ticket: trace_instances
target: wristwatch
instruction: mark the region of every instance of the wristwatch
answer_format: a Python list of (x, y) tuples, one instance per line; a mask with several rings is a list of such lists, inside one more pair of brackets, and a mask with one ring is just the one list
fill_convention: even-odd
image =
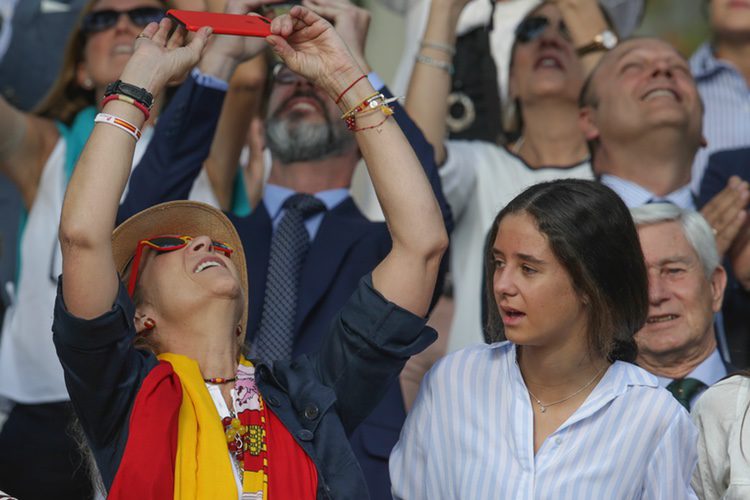
[(607, 51), (613, 49), (619, 41), (617, 36), (612, 30), (605, 30), (595, 36), (592, 42), (589, 43), (576, 49), (576, 53), (581, 57), (593, 52), (600, 51)]
[(146, 89), (117, 80), (106, 87), (105, 93), (105, 97), (115, 94), (123, 95), (131, 98), (143, 105), (149, 110), (153, 104), (153, 97), (151, 93), (146, 90)]

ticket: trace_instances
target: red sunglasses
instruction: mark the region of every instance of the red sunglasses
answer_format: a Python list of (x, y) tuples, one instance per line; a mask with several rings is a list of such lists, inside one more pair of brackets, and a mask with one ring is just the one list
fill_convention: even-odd
[[(151, 248), (159, 252), (168, 252), (184, 248), (194, 238), (190, 236), (185, 236), (161, 235), (139, 241), (132, 261), (132, 265), (130, 277), (128, 284), (128, 293), (132, 298), (135, 288), (140, 262), (145, 248)], [(222, 253), (229, 258), (234, 251), (232, 247), (225, 243), (212, 240), (212, 246), (214, 250)]]

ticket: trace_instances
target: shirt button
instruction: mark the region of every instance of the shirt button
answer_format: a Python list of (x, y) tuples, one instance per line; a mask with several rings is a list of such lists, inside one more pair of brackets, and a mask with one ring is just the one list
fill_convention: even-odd
[(305, 429), (301, 429), (303, 430), (299, 430), (296, 434), (297, 438), (301, 440), (302, 441), (310, 441), (312, 440), (314, 436), (312, 431)]
[(319, 410), (317, 406), (313, 404), (308, 404), (305, 408), (303, 413), (305, 418), (308, 420), (315, 420), (319, 415)]

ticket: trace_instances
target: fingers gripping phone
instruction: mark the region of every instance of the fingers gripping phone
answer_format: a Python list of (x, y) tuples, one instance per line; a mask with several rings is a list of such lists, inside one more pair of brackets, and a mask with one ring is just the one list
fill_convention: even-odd
[(262, 16), (256, 15), (242, 15), (171, 9), (167, 11), (166, 15), (170, 17), (190, 31), (196, 31), (205, 26), (210, 26), (214, 34), (237, 35), (242, 36), (265, 37), (270, 35), (270, 20)]

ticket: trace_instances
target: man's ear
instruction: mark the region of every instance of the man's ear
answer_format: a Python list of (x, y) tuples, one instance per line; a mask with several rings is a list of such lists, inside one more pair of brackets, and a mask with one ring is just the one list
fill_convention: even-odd
[(725, 269), (720, 265), (713, 271), (710, 281), (711, 285), (712, 307), (713, 312), (716, 313), (721, 310), (725, 289), (727, 282), (727, 275)]
[(594, 109), (588, 105), (579, 109), (579, 127), (583, 133), (586, 140), (588, 142), (594, 141), (599, 139), (600, 134), (594, 118)]

